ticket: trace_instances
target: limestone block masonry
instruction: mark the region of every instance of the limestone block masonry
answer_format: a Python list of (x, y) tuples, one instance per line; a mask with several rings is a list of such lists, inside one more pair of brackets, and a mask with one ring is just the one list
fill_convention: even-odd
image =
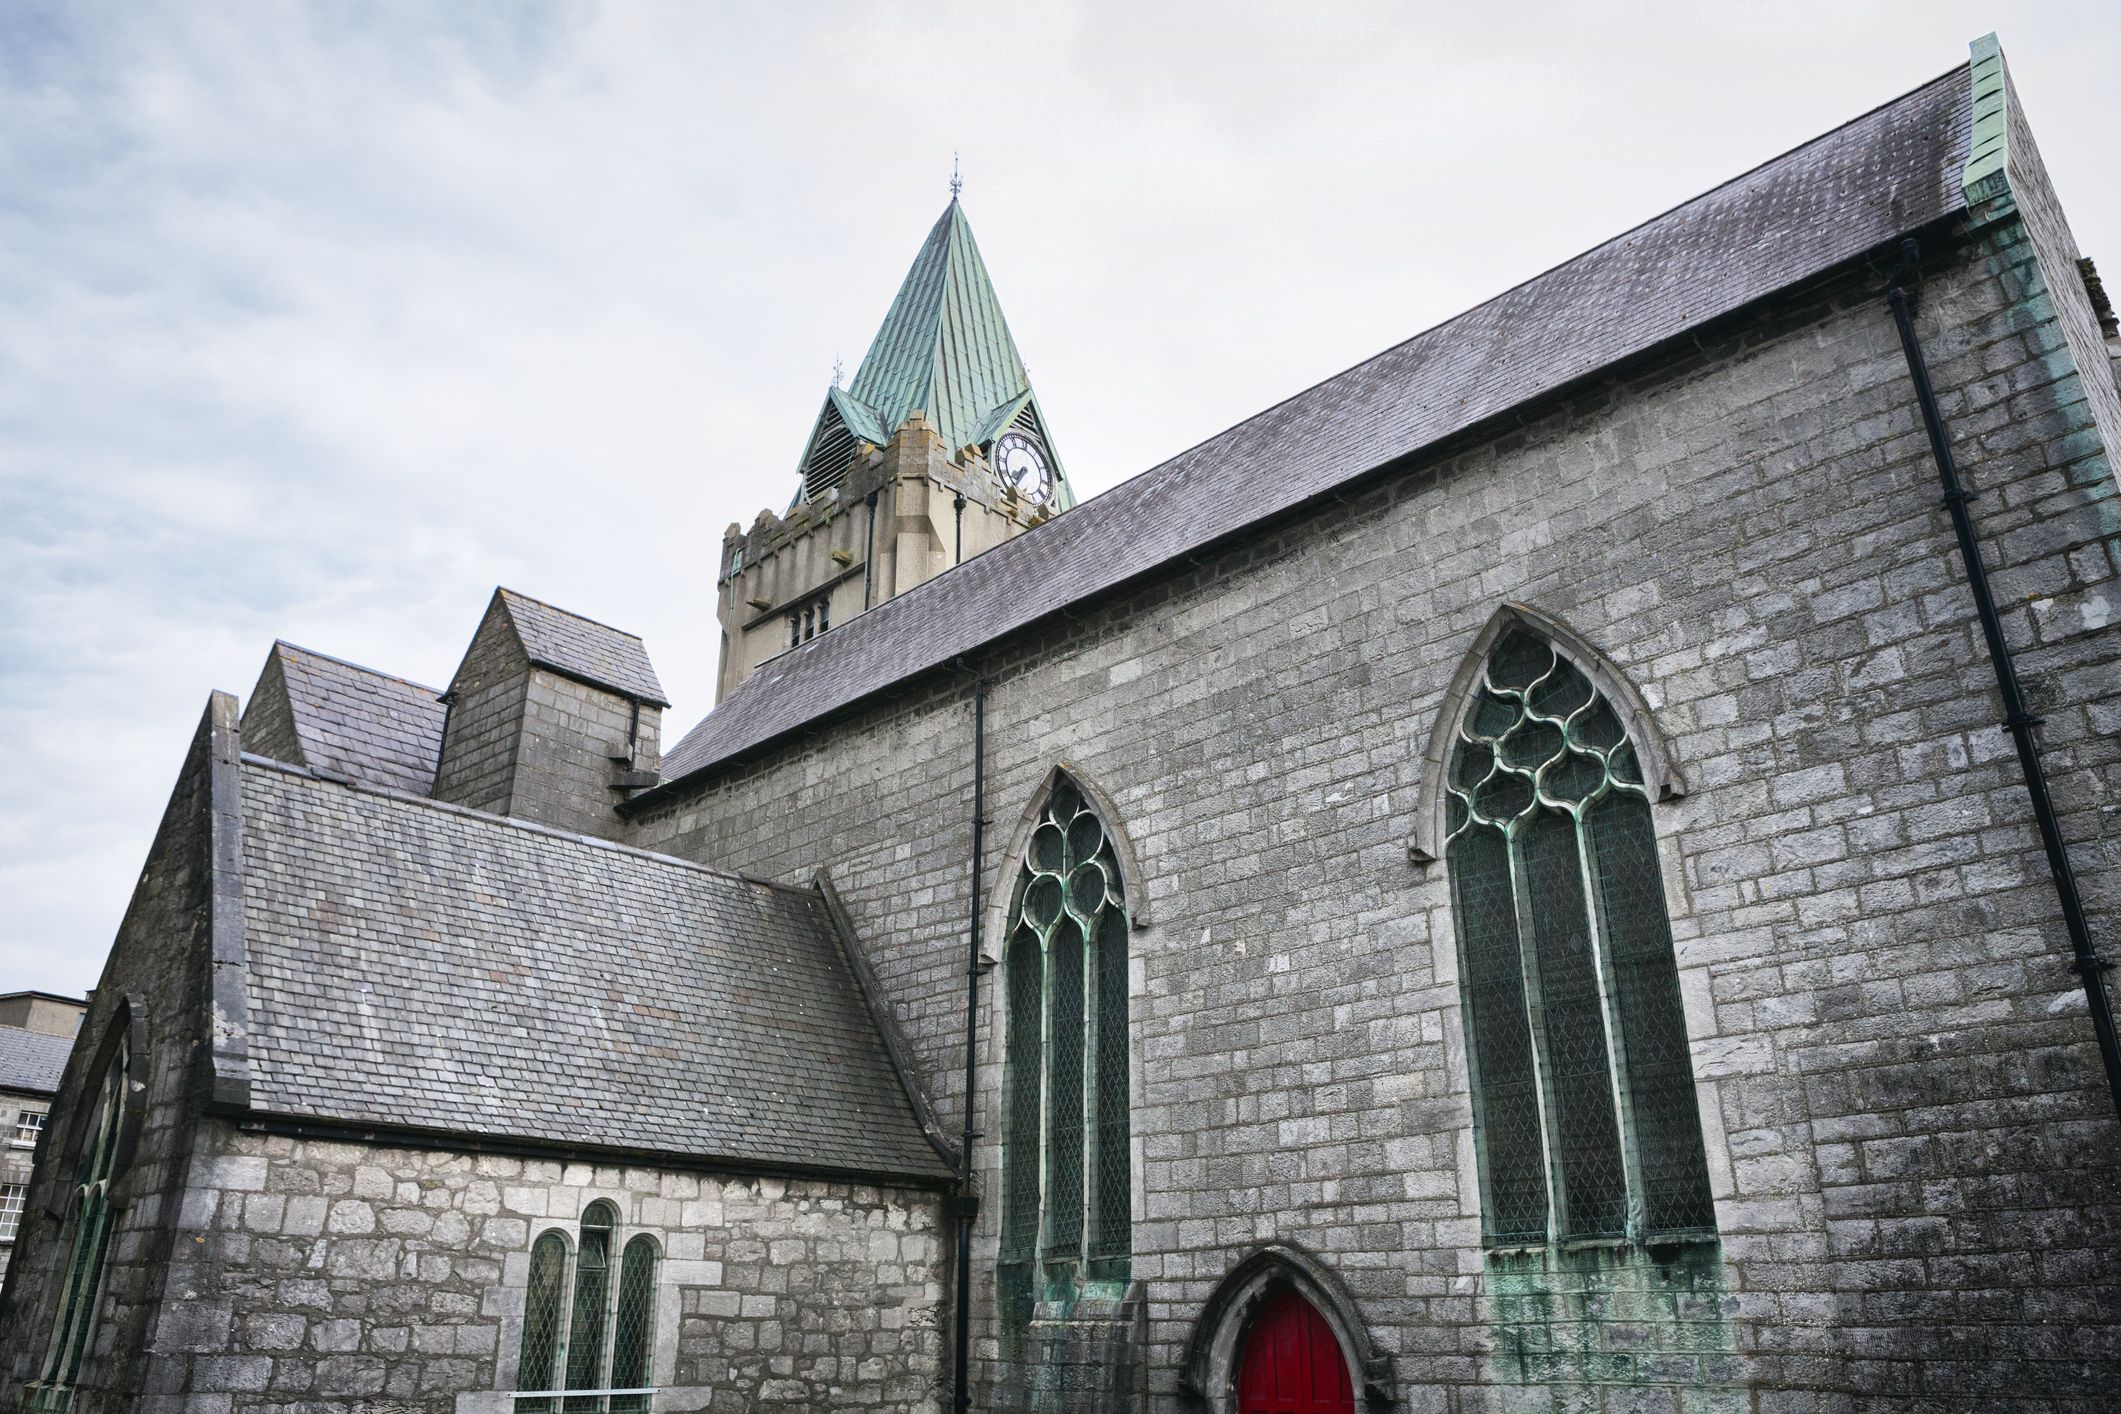
[(583, 1208), (600, 1198), (618, 1207), (618, 1244), (646, 1233), (661, 1250), (655, 1325), (676, 1337), (654, 1339), (656, 1410), (936, 1410), (942, 1257), (934, 1196), (829, 1181), (756, 1178), (342, 1142), (251, 1132), (210, 1120), (193, 1155), (171, 1274), (173, 1296), (156, 1327), (144, 1411), (457, 1409), (465, 1414), (506, 1414), (512, 1407), (531, 1244), (550, 1227), (574, 1237)]
[[(1012, 820), (1057, 761), (1106, 791), (1139, 857), (1153, 924), (1131, 935), (1134, 1275), (1148, 1295), (1148, 1406), (1195, 1409), (1177, 1386), (1184, 1350), (1217, 1283), (1266, 1242), (1304, 1249), (1339, 1277), (1392, 1376), (1393, 1410), (1606, 1409), (2089, 1408), (2121, 1385), (2121, 1147), (2034, 829), (1876, 269), (1848, 269), (1361, 487), (987, 653), (988, 809)], [(1410, 864), (1424, 748), (1452, 673), (1499, 606), (1515, 600), (1565, 621), (1642, 691), (1688, 788), (1656, 811), (1720, 1240), (1662, 1262), (1483, 1252), (1454, 930), (1444, 867)], [(1919, 324), (1976, 512), (2096, 931), (2114, 947), (2121, 787), (2121, 501), (2064, 325), (2082, 289), (2048, 288), (2024, 222), (1997, 220), (1962, 237), (1928, 232)], [(634, 843), (787, 880), (828, 863), (947, 1130), (959, 1127), (971, 768), (968, 688), (938, 673), (714, 772), (641, 812)], [(1028, 1379), (999, 1358), (993, 1289), (996, 1203), (982, 1207), (973, 1304), (982, 1407)], [(977, 1168), (984, 1193), (997, 1192), (998, 969), (983, 984)], [(988, 898), (1006, 902), (1013, 861), (998, 829), (982, 862)]]

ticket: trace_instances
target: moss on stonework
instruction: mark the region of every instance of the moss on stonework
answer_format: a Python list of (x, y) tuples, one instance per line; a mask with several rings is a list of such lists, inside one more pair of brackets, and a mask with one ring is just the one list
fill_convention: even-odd
[(1712, 1241), (1650, 1247), (1598, 1246), (1572, 1250), (1532, 1249), (1489, 1253), (1484, 1291), (1498, 1377), (1511, 1383), (1551, 1387), (1572, 1385), (1660, 1387), (1681, 1396), (1681, 1408), (1708, 1410), (1743, 1407), (1744, 1390), (1730, 1322), (1736, 1302), (1726, 1289), (1719, 1245)]

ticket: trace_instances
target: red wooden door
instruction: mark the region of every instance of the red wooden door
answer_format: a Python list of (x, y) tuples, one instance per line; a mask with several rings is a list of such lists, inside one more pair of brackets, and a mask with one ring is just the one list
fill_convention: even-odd
[(1288, 1291), (1275, 1298), (1260, 1315), (1246, 1339), (1239, 1375), (1239, 1414), (1354, 1414), (1352, 1389), (1340, 1345), (1325, 1319), (1295, 1291)]

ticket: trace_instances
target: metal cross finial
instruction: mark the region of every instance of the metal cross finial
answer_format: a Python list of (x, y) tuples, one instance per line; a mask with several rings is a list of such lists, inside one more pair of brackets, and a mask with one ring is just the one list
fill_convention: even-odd
[(832, 388), (839, 388), (842, 384), (844, 373), (842, 360), (836, 355), (832, 373), (831, 384)]
[(953, 151), (953, 168), (949, 184), (951, 194), (953, 201), (957, 200), (961, 192), (963, 185), (960, 169), (958, 152)]

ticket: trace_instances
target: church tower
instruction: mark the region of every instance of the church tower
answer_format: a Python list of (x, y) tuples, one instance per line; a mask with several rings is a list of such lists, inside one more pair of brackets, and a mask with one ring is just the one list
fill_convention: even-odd
[(723, 631), (718, 698), (771, 659), (1072, 506), (1073, 494), (952, 182), (952, 201), (929, 233), (850, 386), (831, 385), (799, 461), (797, 493), (785, 514), (762, 511), (748, 532), (733, 523), (725, 533), (717, 608)]

